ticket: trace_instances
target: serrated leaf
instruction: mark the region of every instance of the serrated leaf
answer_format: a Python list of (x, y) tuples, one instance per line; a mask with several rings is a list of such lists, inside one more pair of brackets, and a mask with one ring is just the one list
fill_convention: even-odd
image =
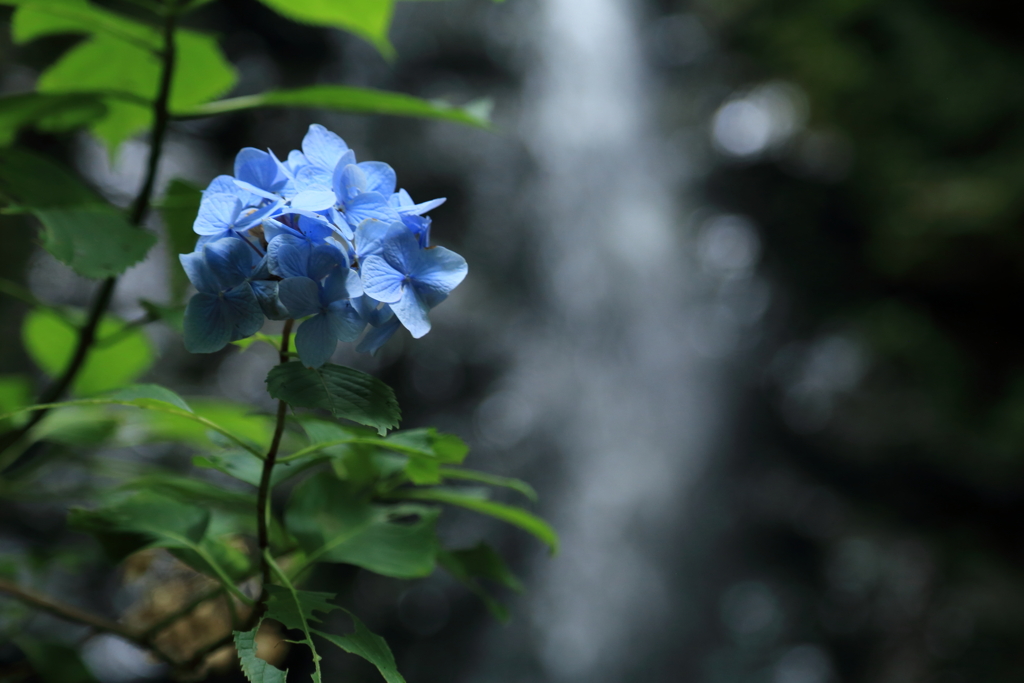
[(490, 129), (488, 101), (481, 100), (461, 107), (437, 100), (430, 101), (407, 94), (353, 86), (329, 85), (319, 85), (291, 90), (271, 91), (255, 95), (242, 96), (174, 110), (175, 115), (182, 117), (201, 117), (265, 107), (294, 107), (324, 109), (359, 114), (389, 115), (450, 121), (484, 129)]
[(132, 401), (139, 405), (146, 401), (155, 401), (170, 404), (192, 413), (191, 408), (183, 398), (171, 390), (159, 385), (151, 384), (138, 384), (126, 387), (113, 393), (111, 397), (119, 400)]
[(337, 596), (333, 593), (297, 590), (285, 586), (267, 585), (269, 597), (266, 604), (267, 608), (265, 616), (277, 620), (288, 629), (299, 629), (307, 632), (309, 622), (319, 622), (322, 620), (313, 613), (320, 612), (325, 615), (339, 608), (329, 602)]
[(44, 226), (43, 246), (55, 257), (85, 277), (99, 279), (120, 275), (129, 267), (142, 260), (151, 247), (156, 243), (156, 237), (150, 232), (132, 226), (122, 212), (112, 207), (78, 207), (66, 208), (38, 209), (33, 212)]
[(93, 205), (104, 206), (104, 202), (79, 179), (65, 168), (44, 156), (26, 150), (14, 148), (0, 150), (0, 196), (8, 207), (25, 210)]
[(392, 57), (395, 52), (388, 39), (388, 31), (392, 17), (394, 0), (346, 0), (342, 3), (335, 0), (259, 0), (264, 4), (288, 19), (312, 25), (337, 28), (351, 32), (363, 38), (372, 44), (386, 57)]
[(233, 631), (234, 640), (243, 673), (250, 683), (285, 683), (287, 670), (282, 671), (257, 656), (257, 645), (256, 638), (260, 624), (248, 632)]
[(354, 633), (342, 636), (313, 630), (314, 634), (337, 646), (347, 652), (363, 658), (375, 666), (388, 683), (405, 683), (405, 680), (398, 671), (392, 652), (384, 639), (370, 631), (351, 611), (345, 610), (352, 620), (355, 628)]
[[(136, 328), (125, 331), (124, 322), (109, 315), (101, 321), (97, 331), (97, 341), (72, 385), (72, 391), (79, 395), (90, 395), (122, 387), (146, 372), (155, 361), (155, 353), (149, 340), (141, 330)], [(32, 360), (51, 377), (56, 377), (65, 370), (73, 355), (78, 339), (78, 333), (66, 320), (50, 309), (38, 308), (27, 314), (22, 327), (22, 340)]]
[(335, 418), (346, 419), (376, 428), (381, 435), (398, 425), (401, 415), (394, 392), (388, 385), (376, 378), (351, 368), (329, 364), (316, 369), (307, 368), (297, 361), (276, 365), (267, 376), (268, 391), (273, 398), (280, 399), (293, 406), (328, 410)]
[(297, 590), (270, 557), (268, 552), (264, 556), (270, 564), (274, 572), (285, 585), (279, 586), (269, 584), (265, 587), (268, 593), (266, 617), (275, 619), (289, 629), (300, 629), (304, 635), (304, 643), (311, 649), (314, 665), (313, 683), (321, 683), (320, 662), (321, 658), (312, 639), (310, 623), (317, 623), (321, 620), (313, 614), (317, 611), (327, 614), (339, 607), (326, 602), (333, 598), (335, 594)]
[(202, 195), (199, 188), (183, 180), (173, 179), (169, 185), (164, 198), (159, 207), (165, 228), (168, 242), (168, 255), (171, 261), (170, 266), (172, 297), (174, 301), (181, 301), (185, 295), (188, 287), (188, 280), (178, 260), (179, 254), (191, 252), (195, 246), (197, 237), (192, 228), (198, 211)]
[(425, 488), (423, 489), (404, 489), (395, 493), (395, 497), (403, 499), (444, 503), (463, 507), (479, 513), (494, 517), (526, 531), (548, 545), (553, 555), (558, 549), (558, 536), (548, 523), (523, 509), (491, 501), (450, 488)]
[(439, 549), (435, 528), (438, 511), (424, 506), (388, 506), (374, 505), (346, 484), (325, 472), (313, 476), (303, 482), (293, 491), (286, 514), (286, 525), (306, 553), (308, 561), (342, 562), (359, 566), (382, 575), (400, 578), (413, 578), (429, 575), (434, 568), (436, 555)]
[(0, 98), (0, 147), (7, 146), (14, 142), (18, 132), (23, 128), (30, 126), (43, 132), (55, 133), (67, 131), (86, 126), (105, 116), (108, 110), (101, 97), (93, 94), (81, 94), (49, 95), (37, 93), (27, 93)]

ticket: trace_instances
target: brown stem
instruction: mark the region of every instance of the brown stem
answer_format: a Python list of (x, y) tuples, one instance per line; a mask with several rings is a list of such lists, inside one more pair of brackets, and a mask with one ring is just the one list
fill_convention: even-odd
[(5, 579), (0, 578), (0, 592), (8, 595), (24, 603), (68, 621), (88, 626), (97, 631), (115, 634), (141, 647), (149, 650), (161, 660), (173, 666), (179, 665), (173, 659), (161, 651), (149, 640), (120, 624), (89, 613), (76, 607), (59, 602), (37, 591), (19, 586)]
[[(264, 462), (257, 498), (258, 545), (261, 558), (262, 580), (264, 588), (260, 603), (264, 602), (267, 594), (265, 587), (270, 581), (270, 567), (263, 557), (269, 546), (269, 526), (271, 514), (269, 502), (271, 478), (281, 440), (283, 436), (287, 411), (287, 403), (281, 399), (278, 404), (275, 431)], [(279, 359), (280, 364), (289, 363), (289, 345), (293, 319), (288, 319), (283, 327)], [(260, 613), (258, 607), (253, 614)]]
[[(132, 205), (129, 218), (133, 225), (140, 226), (150, 206), (159, 162), (163, 147), (170, 116), (168, 107), (176, 57), (176, 49), (174, 38), (177, 20), (176, 3), (172, 3), (165, 17), (163, 29), (164, 48), (162, 54), (162, 70), (158, 93), (153, 103), (154, 123), (146, 175), (141, 189)], [(103, 281), (93, 300), (86, 323), (80, 328), (75, 349), (71, 359), (64, 371), (41, 395), (38, 403), (51, 403), (57, 401), (71, 385), (83, 366), (96, 339), (96, 333), (103, 316), (109, 307), (118, 278), (110, 277)], [(28, 421), (18, 429), (6, 434), (0, 442), (0, 452), (18, 442), (47, 414), (48, 410), (34, 412)], [(21, 457), (10, 466), (24, 464), (26, 457)]]

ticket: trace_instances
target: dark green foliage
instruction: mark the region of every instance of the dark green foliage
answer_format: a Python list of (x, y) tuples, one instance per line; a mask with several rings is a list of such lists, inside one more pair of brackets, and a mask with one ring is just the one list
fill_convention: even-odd
[(491, 596), (480, 583), (479, 579), (484, 579), (518, 592), (523, 590), (522, 584), (512, 573), (497, 552), (486, 543), (481, 542), (474, 547), (460, 550), (442, 551), (438, 556), (438, 563), (476, 594), (483, 602), (492, 615), (500, 621), (505, 622), (509, 619), (508, 609)]
[(356, 565), (383, 575), (399, 578), (412, 578), (426, 576), (432, 573), (439, 548), (434, 529), (439, 511), (424, 506), (410, 505), (376, 505), (345, 482), (340, 481), (329, 473), (320, 473), (303, 482), (293, 493), (286, 515), (286, 525), (307, 555), (307, 561), (341, 562)]
[[(237, 75), (213, 36), (181, 27), (184, 15), (209, 1), (113, 4), (74, 0), (0, 0), (13, 6), (11, 40), (17, 47), (42, 38), (72, 35), (53, 62), (38, 69), (36, 92), (0, 97), (0, 201), (5, 212), (32, 214), (42, 226), (41, 244), (80, 276), (104, 282), (87, 310), (45, 304), (13, 282), (0, 289), (32, 304), (20, 330), (26, 354), (53, 383), (33, 406), (29, 375), (0, 375), (0, 431), (10, 430), (0, 456), (3, 495), (29, 500), (36, 470), (28, 466), (7, 480), (7, 466), (41, 453), (93, 475), (75, 496), (67, 527), (91, 535), (111, 560), (119, 563), (138, 551), (159, 549), (218, 582), (234, 616), (234, 638), (243, 672), (251, 683), (284, 683), (287, 674), (259, 658), (255, 641), (261, 620), (267, 617), (300, 634), (313, 655), (315, 683), (322, 680), (314, 635), (373, 664), (388, 683), (404, 683), (388, 645), (350, 612), (355, 631), (342, 636), (315, 630), (323, 615), (340, 608), (331, 595), (296, 588), (314, 563), (345, 563), (392, 578), (407, 579), (429, 576), (439, 559), (498, 613), (502, 609), (480, 589), (480, 578), (516, 589), (519, 584), (487, 546), (444, 553), (436, 532), (441, 502), (461, 505), (523, 527), (554, 547), (553, 531), (530, 513), (455, 490), (417, 488), (455, 479), (511, 488), (532, 498), (533, 490), (523, 482), (460, 469), (469, 449), (461, 439), (429, 428), (390, 433), (402, 415), (392, 388), (369, 374), (333, 364), (310, 370), (298, 362), (282, 362), (267, 375), (268, 392), (291, 408), (313, 408), (364, 427), (303, 415), (291, 424), (284, 409), (275, 416), (218, 398), (183, 397), (157, 384), (133, 384), (147, 372), (165, 372), (143, 326), (158, 319), (180, 332), (187, 284), (177, 256), (193, 249), (201, 191), (183, 180), (172, 181), (158, 207), (153, 193), (167, 121), (268, 107), (294, 107), (438, 119), (487, 128), (487, 102), (461, 107), (365, 88), (326, 84), (212, 101), (232, 89)], [(37, 133), (64, 133), (85, 128), (106, 144), (112, 160), (122, 142), (152, 130), (146, 174), (127, 211), (109, 204), (63, 165), (13, 144), (37, 145)], [(137, 301), (147, 315), (130, 322), (106, 314), (117, 277), (144, 258), (157, 239), (142, 226), (154, 207), (161, 211), (170, 261), (172, 299), (167, 302)], [(387, 57), (393, 53), (388, 37), (393, 0), (352, 0), (335, 4), (318, 0), (263, 0), (264, 4), (294, 21), (346, 29), (373, 43)], [(93, 683), (73, 647), (25, 641), (21, 644), (43, 682)], [(113, 632), (177, 667), (183, 679), (195, 674), (196, 662), (175, 661), (149, 636), (99, 623), (94, 629)], [(111, 448), (170, 442), (158, 467), (149, 456), (122, 460), (109, 457)], [(258, 334), (235, 343), (243, 350), (259, 340), (281, 349), (282, 336)], [(282, 519), (277, 507), (283, 497), (274, 487), (297, 480)], [(249, 617), (234, 608), (238, 602), (254, 609)], [(189, 455), (197, 469), (184, 469)], [(4, 565), (4, 577), (18, 572)], [(62, 400), (69, 393), (86, 399)]]
[(401, 414), (393, 390), (381, 381), (365, 373), (346, 367), (328, 364), (316, 369), (307, 368), (297, 361), (276, 366), (271, 370), (267, 378), (268, 391), (273, 398), (283, 400), (293, 406), (327, 410), (336, 418), (349, 420), (376, 428), (381, 435), (398, 425)]

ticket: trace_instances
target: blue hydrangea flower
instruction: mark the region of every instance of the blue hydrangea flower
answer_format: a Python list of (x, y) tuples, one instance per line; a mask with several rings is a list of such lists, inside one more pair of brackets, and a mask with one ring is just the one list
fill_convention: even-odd
[(312, 125), (301, 143), (302, 150), (293, 150), (281, 161), (273, 152), (244, 147), (236, 156), (232, 175), (217, 176), (204, 192), (194, 229), (199, 236), (195, 252), (180, 258), (197, 291), (186, 311), (186, 347), (195, 352), (211, 352), (257, 331), (266, 319), (303, 318), (295, 337), (300, 361), (315, 368), (327, 361), (340, 341), (355, 341), (365, 329), (356, 350), (374, 353), (404, 325), (417, 338), (430, 330), (428, 311), (442, 301), (467, 273), (465, 259), (445, 249), (430, 246), (431, 219), (424, 214), (444, 202), (444, 198), (416, 204), (405, 190), (398, 189), (394, 168), (380, 161), (357, 162), (355, 154), (340, 137), (320, 125)]
[(364, 292), (373, 299), (389, 304), (395, 315), (416, 339), (428, 333), (431, 327), (428, 315), (429, 310), (443, 301), (448, 295), (468, 274), (468, 265), (463, 257), (442, 247), (422, 249), (416, 238), (402, 222), (390, 225), (381, 253), (368, 255), (360, 267)]
[(229, 238), (206, 244), (199, 251), (179, 256), (180, 262), (197, 291), (188, 304), (184, 318), (184, 339), (187, 350), (196, 353), (209, 353), (224, 347), (228, 342), (250, 336), (259, 330), (264, 321), (264, 313), (249, 278), (261, 274), (262, 259), (255, 258), (250, 246), (244, 240)]

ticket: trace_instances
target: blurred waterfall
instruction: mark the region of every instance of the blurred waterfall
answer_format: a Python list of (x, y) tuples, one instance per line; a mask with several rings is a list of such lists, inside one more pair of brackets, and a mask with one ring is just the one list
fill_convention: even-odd
[[(537, 418), (534, 427), (550, 435), (561, 455), (562, 488), (548, 491), (545, 512), (565, 543), (557, 558), (538, 557), (525, 608), (533, 623), (496, 630), (473, 680), (630, 681), (627, 670), (672, 638), (667, 626), (678, 591), (671, 564), (684, 540), (672, 535), (712, 438), (719, 410), (720, 373), (716, 363), (695, 356), (690, 344), (697, 307), (692, 258), (676, 192), (677, 176), (652, 112), (656, 87), (641, 52), (638, 4), (627, 0), (546, 0), (538, 6), (537, 53), (524, 96), (523, 135), (538, 164), (537, 219), (532, 225), (543, 292), (533, 330), (517, 333), (518, 350), (506, 389)], [(527, 676), (522, 659), (535, 659), (538, 670)]]

